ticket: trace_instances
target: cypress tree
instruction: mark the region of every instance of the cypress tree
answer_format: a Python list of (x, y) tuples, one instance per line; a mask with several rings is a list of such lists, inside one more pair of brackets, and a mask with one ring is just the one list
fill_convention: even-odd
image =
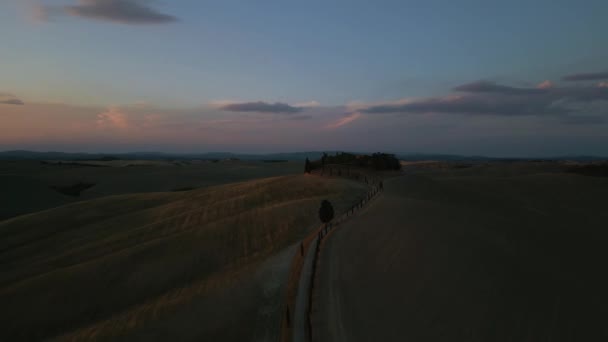
[(321, 201), (321, 206), (319, 210), (319, 216), (320, 220), (324, 223), (328, 223), (329, 222), (333, 219), (334, 215), (334, 210), (332, 205), (329, 201), (325, 200)]

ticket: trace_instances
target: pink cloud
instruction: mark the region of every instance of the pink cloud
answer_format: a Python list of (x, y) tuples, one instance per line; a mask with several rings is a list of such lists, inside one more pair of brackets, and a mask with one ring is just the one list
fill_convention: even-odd
[(536, 88), (541, 89), (549, 89), (554, 87), (554, 83), (548, 80), (545, 80), (537, 85)]
[(129, 123), (126, 114), (116, 107), (110, 107), (105, 111), (97, 115), (97, 123), (98, 127), (103, 128), (117, 128), (123, 130), (129, 128)]
[(362, 114), (358, 112), (354, 112), (356, 113), (351, 113), (343, 117), (338, 120), (331, 123), (325, 126), (326, 129), (336, 129), (343, 126), (347, 125), (357, 120), (362, 117)]
[(302, 102), (294, 104), (295, 107), (306, 108), (311, 108), (320, 107), (321, 105), (318, 101), (314, 101), (314, 100), (312, 101)]
[(31, 6), (30, 11), (30, 18), (35, 22), (45, 22), (49, 20), (49, 12), (45, 6), (39, 4), (35, 4)]

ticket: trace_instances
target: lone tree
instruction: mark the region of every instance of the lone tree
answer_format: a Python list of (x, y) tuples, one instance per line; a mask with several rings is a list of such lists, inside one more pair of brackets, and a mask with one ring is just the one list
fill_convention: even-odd
[(327, 153), (324, 152), (321, 159), (321, 169), (322, 167), (321, 173), (324, 174), (325, 170), (325, 165), (328, 157)]
[(329, 201), (325, 200), (321, 201), (321, 206), (319, 210), (319, 215), (320, 219), (323, 223), (327, 223), (331, 221), (333, 219), (334, 215), (334, 210), (332, 205)]
[(312, 166), (308, 158), (306, 158), (305, 163), (305, 173), (311, 173), (312, 167)]

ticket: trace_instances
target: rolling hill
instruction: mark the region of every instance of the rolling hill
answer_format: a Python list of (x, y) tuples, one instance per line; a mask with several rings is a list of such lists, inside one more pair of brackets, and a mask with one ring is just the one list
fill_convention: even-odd
[(366, 192), (364, 185), (350, 181), (306, 175), (271, 178), (211, 187), (192, 191), (131, 194), (112, 196), (78, 202), (0, 222), (0, 317), (3, 327), (0, 331), (0, 340), (36, 340), (53, 338), (57, 340), (146, 340), (170, 337), (174, 340), (206, 340), (241, 341), (256, 336), (261, 339), (273, 338), (278, 331), (281, 291), (295, 243), (318, 223), (317, 210), (322, 198), (331, 200), (338, 212), (350, 206)]
[(608, 212), (605, 207), (608, 196), (608, 178), (577, 175), (565, 172), (553, 163), (495, 163), (452, 168), (447, 165), (406, 167), (405, 176), (385, 181), (385, 191), (355, 220), (348, 221), (329, 237), (322, 250), (313, 307), (313, 341), (605, 341), (608, 337), (605, 321), (608, 304), (608, 278), (604, 270), (608, 254)]
[[(266, 163), (258, 161), (230, 161), (214, 163), (203, 161), (181, 161), (177, 162), (142, 160), (86, 161), (53, 163), (25, 160), (19, 161), (0, 161), (0, 220), (83, 200), (112, 195), (149, 192), (164, 192), (189, 188), (198, 188), (260, 178), (302, 173), (302, 162)], [(94, 185), (75, 196), (70, 196), (54, 190), (63, 187), (70, 187), (82, 182)]]

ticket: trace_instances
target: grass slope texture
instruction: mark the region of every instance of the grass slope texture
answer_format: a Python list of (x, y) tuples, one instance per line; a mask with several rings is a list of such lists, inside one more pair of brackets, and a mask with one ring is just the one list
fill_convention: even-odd
[[(302, 162), (268, 163), (253, 161), (224, 161), (215, 163), (201, 161), (180, 161), (174, 162), (141, 160), (137, 161), (118, 160), (105, 162), (99, 161), (58, 162), (18, 161), (0, 161), (0, 221), (6, 219), (79, 201), (113, 195), (148, 192), (160, 192), (225, 184), (261, 178), (297, 174), (301, 174), (303, 166)], [(81, 184), (91, 185), (85, 188)]]
[[(297, 241), (318, 224), (318, 207), (322, 199), (329, 199), (339, 213), (360, 198), (367, 189), (361, 184), (346, 180), (301, 175), (278, 177), (206, 188), (193, 191), (120, 195), (79, 202), (0, 222), (0, 341), (55, 339), (60, 340), (204, 340), (241, 341), (256, 338), (275, 338), (278, 327), (282, 283), (287, 277), (287, 267)], [(283, 257), (281, 273), (273, 274), (273, 283), (259, 271), (278, 257)]]

